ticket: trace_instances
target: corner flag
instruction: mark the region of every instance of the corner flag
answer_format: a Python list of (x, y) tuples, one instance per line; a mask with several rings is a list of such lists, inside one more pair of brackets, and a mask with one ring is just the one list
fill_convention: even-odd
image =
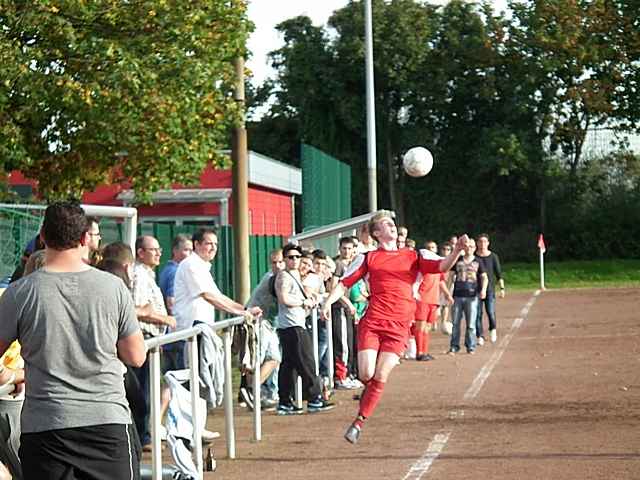
[(541, 252), (541, 253), (545, 253), (546, 252), (546, 248), (543, 236), (543, 234), (540, 234), (538, 238), (538, 240), (537, 245)]

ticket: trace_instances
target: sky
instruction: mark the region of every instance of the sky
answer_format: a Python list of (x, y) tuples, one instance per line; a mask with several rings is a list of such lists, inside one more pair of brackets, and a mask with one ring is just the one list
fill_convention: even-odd
[[(349, 0), (249, 0), (249, 16), (255, 25), (255, 30), (249, 39), (248, 46), (253, 55), (246, 65), (253, 71), (253, 85), (259, 85), (272, 74), (268, 61), (267, 54), (283, 45), (282, 39), (275, 28), (276, 25), (286, 19), (301, 15), (307, 15), (316, 26), (325, 25), (334, 10), (341, 8), (347, 4)], [(503, 10), (506, 5), (506, 0), (494, 0), (495, 9)], [(438, 0), (433, 0), (429, 3), (446, 3), (446, 1)]]

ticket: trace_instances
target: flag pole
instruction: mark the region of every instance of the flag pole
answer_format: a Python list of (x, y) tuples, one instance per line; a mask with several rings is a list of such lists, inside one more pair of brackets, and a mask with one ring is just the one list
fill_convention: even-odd
[(539, 255), (540, 271), (540, 287), (542, 291), (546, 290), (545, 286), (544, 267), (544, 254), (546, 251), (546, 247), (544, 241), (543, 235), (540, 233), (538, 240)]

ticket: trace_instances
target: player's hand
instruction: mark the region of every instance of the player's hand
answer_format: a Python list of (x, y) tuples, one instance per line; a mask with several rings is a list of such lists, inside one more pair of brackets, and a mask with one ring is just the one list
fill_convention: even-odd
[(467, 234), (463, 234), (462, 236), (458, 238), (457, 244), (455, 246), (455, 251), (460, 252), (464, 250), (468, 241), (469, 241), (469, 238)]
[(331, 305), (326, 303), (325, 304), (321, 311), (321, 318), (326, 321), (330, 320), (331, 318)]
[(447, 300), (448, 305), (450, 306), (454, 304), (454, 300), (453, 297), (449, 297)]
[(485, 298), (486, 300), (486, 292), (482, 291), (480, 293), (480, 299), (484, 300)]

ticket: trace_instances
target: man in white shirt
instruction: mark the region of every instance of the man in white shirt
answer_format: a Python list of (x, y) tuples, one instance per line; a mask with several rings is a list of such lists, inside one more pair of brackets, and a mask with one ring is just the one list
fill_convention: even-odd
[(196, 321), (212, 324), (215, 322), (215, 308), (220, 309), (234, 315), (243, 315), (248, 318), (261, 315), (263, 311), (258, 307), (252, 307), (245, 310), (244, 306), (223, 294), (217, 286), (211, 274), (211, 264), (217, 252), (218, 244), (218, 239), (214, 230), (208, 229), (200, 229), (192, 235), (194, 253), (181, 262), (176, 273), (174, 289), (175, 299), (174, 313), (177, 321), (176, 331), (192, 327)]

